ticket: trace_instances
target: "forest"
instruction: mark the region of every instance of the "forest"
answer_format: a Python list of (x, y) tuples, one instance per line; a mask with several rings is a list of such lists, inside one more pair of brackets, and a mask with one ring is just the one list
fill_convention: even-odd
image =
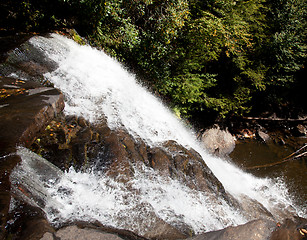
[(187, 118), (206, 116), (216, 119), (221, 119), (235, 116), (252, 116), (277, 113), (279, 117), (296, 117), (303, 112), (307, 113), (306, 94), (306, 0), (105, 0), (2, 0), (0, 4), (1, 18), (0, 35), (4, 36), (19, 33), (41, 33), (64, 28), (73, 28), (92, 45), (101, 49), (121, 62), (152, 90), (169, 104), (179, 116)]

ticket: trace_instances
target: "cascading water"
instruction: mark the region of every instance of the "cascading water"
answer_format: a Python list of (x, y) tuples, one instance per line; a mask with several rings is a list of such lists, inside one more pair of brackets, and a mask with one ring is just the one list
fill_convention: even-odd
[[(292, 203), (283, 184), (269, 179), (260, 179), (246, 173), (224, 160), (210, 155), (199, 145), (191, 130), (187, 129), (160, 101), (149, 93), (137, 83), (133, 75), (129, 74), (119, 63), (102, 52), (87, 46), (80, 46), (71, 40), (53, 33), (51, 38), (35, 37), (29, 41), (32, 45), (43, 52), (59, 66), (52, 72), (45, 74), (45, 78), (51, 82), (62, 91), (66, 99), (65, 113), (75, 115), (81, 115), (93, 123), (98, 122), (103, 117), (107, 119), (108, 124), (111, 129), (124, 128), (136, 139), (140, 138), (151, 146), (157, 146), (169, 140), (174, 140), (187, 148), (193, 148), (199, 153), (217, 178), (221, 181), (227, 192), (234, 196), (239, 202), (244, 201), (245, 196), (260, 203), (274, 215), (278, 217), (280, 209), (290, 208)], [(96, 172), (77, 172), (72, 169), (66, 173), (56, 182), (45, 186), (49, 195), (46, 201), (45, 209), (50, 220), (56, 223), (73, 219), (92, 220), (97, 220), (105, 224), (134, 231), (141, 234), (152, 225), (152, 213), (169, 223), (174, 225), (187, 224), (196, 232), (220, 229), (231, 224), (236, 225), (250, 220), (223, 200), (219, 200), (220, 205), (214, 205), (206, 193), (193, 190), (174, 180), (160, 176), (153, 170), (145, 167), (135, 170), (134, 179), (126, 183), (119, 183), (110, 178)], [(28, 153), (25, 149), (19, 149), (18, 153), (26, 164)], [(143, 226), (134, 222), (133, 218), (142, 218)], [(296, 213), (306, 217), (300, 210), (294, 209)], [(20, 169), (18, 174), (23, 174)]]

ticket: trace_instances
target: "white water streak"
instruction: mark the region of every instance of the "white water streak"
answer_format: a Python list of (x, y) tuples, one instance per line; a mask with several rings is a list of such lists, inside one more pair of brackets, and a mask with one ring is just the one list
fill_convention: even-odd
[[(91, 221), (96, 220), (108, 225), (131, 230), (140, 234), (144, 234), (151, 226), (155, 224), (156, 216), (171, 224), (186, 224), (197, 232), (219, 229), (229, 225), (236, 225), (247, 221), (238, 213), (229, 207), (225, 202), (221, 201), (219, 205), (211, 206), (209, 197), (203, 192), (199, 192), (191, 189), (174, 180), (158, 176), (156, 172), (145, 167), (142, 172), (136, 172), (134, 180), (127, 184), (119, 183), (105, 176), (99, 176), (95, 173), (81, 173), (76, 172), (72, 169), (56, 186), (50, 189), (55, 201), (64, 206), (61, 210), (61, 222), (66, 220), (79, 219)], [(52, 221), (58, 221), (58, 213), (51, 214), (55, 204), (51, 203), (50, 207), (47, 211)], [(68, 192), (61, 195), (61, 191)]]

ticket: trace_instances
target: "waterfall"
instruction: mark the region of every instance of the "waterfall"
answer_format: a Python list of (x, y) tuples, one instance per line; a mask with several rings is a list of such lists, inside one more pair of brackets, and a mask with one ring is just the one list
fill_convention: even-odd
[[(199, 144), (192, 130), (188, 128), (177, 119), (173, 113), (136, 81), (136, 78), (116, 61), (102, 52), (87, 46), (81, 46), (71, 40), (57, 34), (53, 34), (48, 38), (38, 36), (30, 39), (30, 44), (43, 52), (45, 56), (55, 62), (58, 67), (54, 71), (46, 73), (44, 77), (62, 91), (66, 100), (65, 113), (84, 117), (92, 123), (99, 122), (102, 117), (106, 119), (110, 129), (124, 128), (136, 139), (140, 138), (150, 146), (154, 147), (171, 139), (188, 148), (192, 148), (197, 151), (228, 192), (241, 203), (247, 197), (259, 203), (271, 212), (274, 216), (278, 216), (280, 210), (290, 208), (298, 214), (305, 215), (294, 207), (282, 181), (257, 178), (243, 171), (225, 160), (209, 155)], [(119, 183), (101, 173), (93, 172), (77, 172), (73, 169), (65, 173), (56, 183), (45, 185), (48, 192), (45, 209), (50, 220), (55, 223), (70, 220), (97, 220), (105, 224), (120, 228), (125, 228), (143, 234), (141, 228), (149, 228), (152, 224), (152, 213), (169, 223), (174, 225), (187, 224), (196, 232), (215, 230), (231, 225), (236, 225), (251, 220), (221, 199), (219, 205), (212, 205), (210, 198), (206, 193), (193, 190), (175, 180), (161, 177), (151, 169), (145, 167), (141, 169), (135, 169), (135, 176), (133, 180), (127, 183)], [(27, 162), (28, 152), (24, 149), (19, 149), (18, 154), (22, 157), (23, 162)], [(144, 223), (141, 227), (134, 221), (135, 218), (141, 218)]]

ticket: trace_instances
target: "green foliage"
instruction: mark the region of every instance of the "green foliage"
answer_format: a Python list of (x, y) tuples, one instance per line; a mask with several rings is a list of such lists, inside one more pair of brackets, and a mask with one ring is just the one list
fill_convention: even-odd
[(271, 16), (271, 23), (272, 21), (271, 29), (272, 33), (271, 40), (268, 44), (268, 50), (270, 54), (269, 60), (270, 70), (268, 77), (273, 85), (278, 86), (291, 86), (291, 84), (295, 79), (295, 73), (303, 68), (303, 64), (306, 58), (306, 11), (307, 5), (305, 0), (270, 0)]
[(302, 74), (298, 74), (302, 69), (306, 60), (306, 0), (168, 0), (164, 1), (148, 0), (44, 0), (10, 0), (0, 5), (7, 24), (6, 28), (18, 31), (33, 31), (66, 26), (76, 28), (81, 35), (85, 36), (112, 56), (124, 62), (140, 75), (147, 79), (155, 90), (170, 101), (179, 116), (186, 116), (199, 111), (214, 111), (222, 117), (232, 114), (241, 115), (248, 113), (251, 109), (252, 100), (260, 94), (276, 96), (275, 99), (281, 99), (281, 92), (298, 82), (302, 82)]
[(182, 114), (187, 115), (193, 110), (197, 109), (198, 110), (202, 110), (202, 104), (204, 104), (207, 97), (205, 91), (206, 89), (211, 87), (215, 85), (216, 80), (215, 75), (209, 74), (195, 74), (187, 73), (182, 75), (178, 75), (170, 79), (161, 86), (160, 87), (160, 92), (165, 94), (171, 97), (173, 104), (180, 110)]
[(62, 27), (66, 25), (64, 20), (67, 9), (64, 3), (60, 0), (56, 0), (52, 2), (48, 0), (8, 0), (0, 3), (1, 14), (0, 15), (3, 25), (0, 30), (19, 32), (17, 31), (45, 31), (52, 28)]
[(227, 1), (191, 1), (192, 7), (191, 12), (196, 14), (188, 19), (178, 38), (175, 49), (182, 54), (177, 54), (176, 62), (171, 67), (171, 75), (159, 85), (160, 92), (171, 97), (172, 101), (182, 109), (183, 113), (188, 114), (194, 111), (203, 111), (207, 109), (212, 109), (218, 112), (222, 117), (228, 114), (244, 114), (250, 110), (249, 102), (255, 92), (265, 90), (266, 86), (264, 81), (267, 68), (262, 64), (260, 59), (254, 59), (257, 54), (257, 44), (262, 43), (261, 39), (265, 34), (266, 29), (264, 25), (265, 18), (261, 14), (266, 11), (261, 0), (252, 0), (247, 3), (244, 1), (231, 2)]

